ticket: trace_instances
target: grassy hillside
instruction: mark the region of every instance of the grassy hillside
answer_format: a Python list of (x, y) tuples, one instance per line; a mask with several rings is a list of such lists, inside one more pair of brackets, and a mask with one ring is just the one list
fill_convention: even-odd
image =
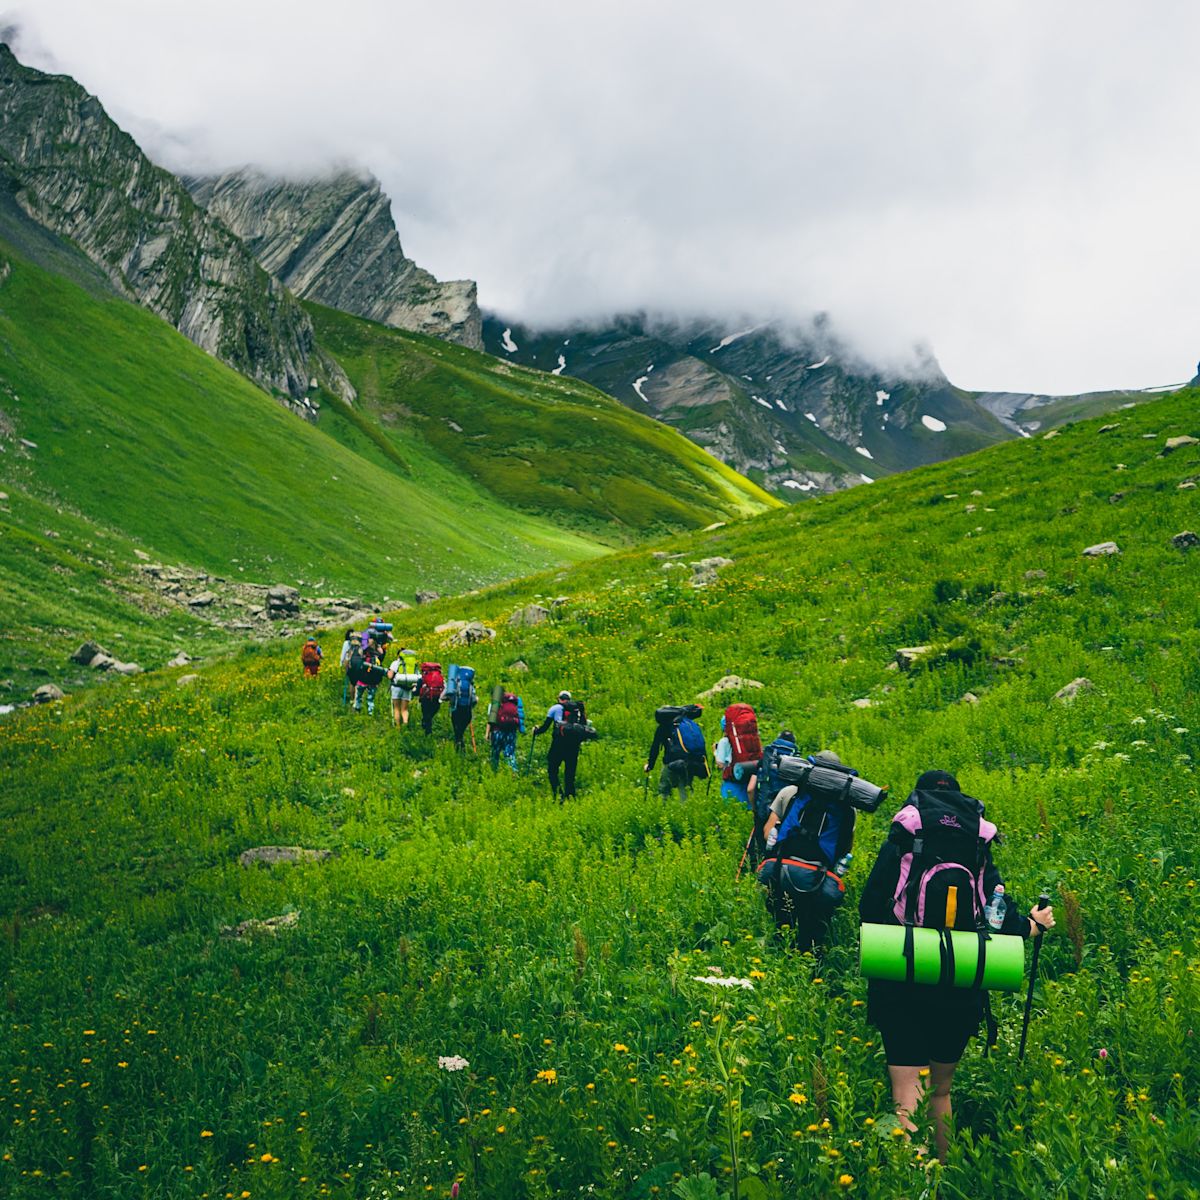
[(578, 381), (520, 367), (431, 337), (402, 332), (332, 310), (309, 305), (321, 342), (338, 358), (358, 389), (361, 406), (375, 417), (387, 438), (408, 458), (423, 453), (411, 443), (414, 435), (505, 503), (609, 540), (631, 540), (763, 511), (779, 502), (671, 429), (627, 409), (603, 393)]
[[(1200, 634), (1196, 555), (1170, 539), (1195, 523), (1198, 446), (1161, 456), (1168, 435), (1196, 434), (1196, 392), (1133, 409), (1106, 435), (1094, 421), (662, 546), (684, 564), (715, 554), (735, 560), (702, 590), (644, 549), (398, 616), (398, 635), (426, 655), (452, 656), (430, 629), (448, 617), (484, 617), (501, 635), (473, 658), (484, 684), (507, 675), (537, 715), (564, 684), (585, 698), (604, 739), (583, 750), (581, 800), (566, 809), (550, 803), (542, 771), (515, 780), (445, 746), (342, 710), (338, 678), (299, 679), (295, 648), (249, 651), (182, 689), (166, 674), (20, 715), (0, 726), (4, 1023), (0, 1065), (11, 1122), (0, 1133), (0, 1191), (9, 1196), (446, 1196), (457, 1178), (466, 1197), (691, 1196), (1191, 1197), (1200, 1193), (1200, 1061), (1191, 1048), (1200, 1013), (1198, 793)], [(1054, 894), (1060, 926), (1046, 941), (1027, 1060), (1015, 1059), (1022, 997), (995, 996), (1002, 1040), (990, 1059), (972, 1045), (955, 1081), (958, 1128), (948, 1164), (927, 1174), (893, 1129), (877, 1032), (864, 1021), (851, 902), (836, 919), (837, 945), (820, 962), (778, 948), (753, 881), (733, 878), (748, 826), (743, 812), (702, 791), (685, 806), (643, 797), (641, 768), (656, 703), (688, 699), (731, 670), (765, 684), (748, 693), (770, 735), (786, 721), (809, 749), (829, 745), (900, 799), (923, 768), (951, 768), (1006, 834), (997, 856), (1015, 898)], [(262, 843), (335, 850), (325, 863), (245, 869), (236, 856)], [(848, 888), (853, 903), (891, 813), (863, 820)], [(506, 613), (540, 595), (569, 596), (548, 624), (513, 630)], [(288, 914), (295, 926), (250, 940), (221, 936), (222, 926)], [(932, 647), (913, 672), (888, 669), (899, 646)], [(692, 981), (713, 969), (754, 983), (729, 992)], [(1052, 697), (1078, 675), (1093, 683), (1068, 705)], [(1083, 548), (1112, 538), (1120, 555), (1086, 559)], [(448, 1054), (470, 1060), (461, 1073), (438, 1069)]]
[(52, 630), (56, 639), (123, 635), (138, 644), (138, 661), (151, 662), (197, 623), (180, 609), (150, 617), (130, 573), (136, 550), (238, 578), (319, 586), (326, 591), (402, 595), (423, 587), (459, 591), (505, 576), (601, 553), (602, 545), (560, 523), (515, 511), (431, 453), (411, 455), (412, 463), (357, 453), (287, 412), (248, 382), (200, 351), (153, 316), (117, 299), (104, 299), (34, 265), (0, 242), (0, 259), (11, 265), (0, 284), (0, 485), (11, 499), (0, 507), (0, 623), (4, 629), (0, 676), (17, 679), (19, 692), (45, 652), (35, 644)]

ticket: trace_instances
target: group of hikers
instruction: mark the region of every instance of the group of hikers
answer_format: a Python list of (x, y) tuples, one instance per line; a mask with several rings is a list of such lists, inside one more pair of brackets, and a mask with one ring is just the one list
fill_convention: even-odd
[[(962, 1054), (986, 1017), (989, 1049), (996, 1037), (987, 988), (1018, 985), (1025, 966), (1019, 940), (1039, 937), (1054, 924), (1053, 911), (1045, 897), (1025, 915), (1009, 894), (991, 855), (998, 829), (984, 815), (984, 804), (963, 792), (953, 773), (934, 769), (922, 773), (893, 820), (859, 897), (863, 970), (868, 976), (867, 1017), (881, 1032), (896, 1110), (903, 1129), (914, 1132), (913, 1114), (924, 1099), (934, 1120), (938, 1157), (944, 1157), (951, 1082)], [(786, 727), (764, 746), (752, 706), (735, 702), (720, 717), (721, 737), (710, 749), (700, 725), (701, 705), (663, 706), (656, 710), (654, 732), (643, 770), (647, 781), (661, 756), (658, 796), (687, 802), (691, 786), (721, 773), (721, 796), (748, 809), (750, 829), (737, 874), (748, 865), (762, 887), (767, 908), (785, 945), (817, 954), (829, 939), (834, 915), (843, 902), (858, 812), (875, 812), (889, 796), (826, 748), (803, 754), (794, 733)], [(359, 635), (348, 631), (341, 658), (356, 710), (374, 711), (375, 688), (389, 681), (395, 724), (407, 726), (411, 701), (420, 702), (423, 732), (430, 733), (441, 704), (449, 704), (455, 745), (462, 752), (478, 700), (471, 667), (420, 662), (415, 651), (400, 649), (385, 667), (391, 627), (378, 619)], [(532, 736), (552, 732), (547, 764), (552, 797), (560, 801), (574, 798), (580, 748), (598, 735), (579, 700), (563, 689)], [(516, 736), (525, 732), (524, 704), (518, 696), (498, 684), (486, 714), (493, 770), (502, 758), (517, 772)]]
[[(419, 704), (423, 734), (432, 735), (435, 721), (443, 705), (448, 706), (455, 748), (465, 753), (468, 735), (474, 752), (478, 752), (473, 723), (478, 700), (474, 667), (451, 663), (444, 673), (440, 661), (421, 661), (417, 652), (408, 648), (392, 649), (392, 625), (377, 617), (360, 632), (347, 629), (339, 662), (345, 673), (343, 699), (360, 713), (365, 700), (368, 715), (374, 715), (377, 689), (386, 683), (390, 690), (393, 725), (399, 729), (409, 726), (412, 702)], [(562, 689), (540, 724), (531, 731), (533, 739), (548, 732), (552, 734), (546, 761), (552, 796), (562, 802), (575, 797), (578, 760), (582, 744), (599, 736), (587, 718), (584, 703)], [(503, 759), (514, 773), (519, 772), (517, 737), (527, 731), (523, 699), (500, 683), (496, 685), (487, 708), (485, 738), (490, 748), (490, 762), (495, 771)], [(305, 674), (317, 675), (320, 664), (319, 645), (314, 637), (305, 643), (301, 656)]]

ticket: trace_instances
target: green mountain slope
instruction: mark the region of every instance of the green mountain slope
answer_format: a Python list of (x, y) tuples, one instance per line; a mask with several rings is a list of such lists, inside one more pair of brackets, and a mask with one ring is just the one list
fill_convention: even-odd
[[(447, 1193), (458, 1179), (466, 1196), (665, 1195), (682, 1179), (693, 1196), (741, 1195), (901, 1197), (930, 1180), (942, 1196), (1191, 1195), (1200, 1068), (1189, 1034), (1200, 1021), (1200, 838), (1197, 834), (1200, 624), (1195, 555), (1171, 539), (1194, 524), (1200, 446), (1163, 454), (1168, 436), (1197, 435), (1195, 391), (1122, 413), (1116, 431), (1085, 423), (706, 533), (627, 553), (397, 616), (398, 634), (425, 655), (452, 655), (432, 626), (450, 617), (484, 617), (501, 633), (472, 656), (483, 685), (507, 676), (536, 716), (563, 685), (585, 697), (603, 740), (584, 748), (579, 803), (553, 805), (541, 776), (493, 775), (478, 759), (342, 710), (338, 677), (299, 678), (295, 647), (250, 650), (182, 690), (168, 674), (16, 716), (0, 727), (1, 911), (7, 1035), (0, 1052), (13, 1123), (4, 1129), (0, 1190), (16, 1198), (59, 1194), (256, 1195)], [(689, 699), (731, 671), (764, 683), (747, 693), (770, 736), (786, 722), (809, 750), (829, 745), (900, 800), (923, 768), (952, 768), (1006, 834), (997, 856), (1016, 901), (1051, 891), (1060, 926), (1045, 942), (1028, 1058), (1015, 1058), (1023, 996), (994, 995), (1001, 1044), (989, 1059), (970, 1047), (955, 1081), (956, 1134), (947, 1164), (928, 1178), (893, 1125), (877, 1032), (864, 1020), (852, 908), (891, 811), (863, 819), (835, 946), (820, 963), (779, 949), (753, 882), (733, 875), (748, 830), (744, 812), (701, 790), (685, 805), (643, 796), (641, 771), (656, 703)], [(333, 849), (337, 857), (308, 865), (242, 869), (236, 856), (264, 843)], [(543, 626), (509, 628), (508, 611), (548, 593), (570, 597)], [(221, 936), (221, 928), (282, 915), (295, 926), (253, 938)], [(691, 562), (717, 554), (733, 560), (707, 588), (690, 587)], [(891, 669), (897, 647), (929, 645), (912, 671)], [(713, 973), (749, 979), (752, 989), (718, 989), (693, 980)], [(1084, 675), (1092, 683), (1067, 704), (1054, 694)], [(1120, 554), (1085, 558), (1085, 547), (1112, 539)], [(470, 1060), (461, 1073), (438, 1069), (449, 1054)]]
[(597, 536), (626, 540), (762, 511), (779, 502), (676, 432), (626, 408), (585, 383), (503, 363), (486, 355), (430, 337), (401, 331), (309, 305), (320, 342), (339, 359), (357, 389), (360, 409), (372, 415), (390, 439), (413, 433), (504, 502), (587, 530)]
[[(22, 662), (48, 609), (58, 607), (69, 586), (82, 587), (53, 624), (64, 636), (91, 636), (92, 604), (106, 610), (123, 583), (99, 591), (76, 582), (45, 592), (22, 556), (33, 552), (25, 534), (48, 545), (48, 529), (59, 550), (95, 560), (87, 543), (106, 546), (101, 575), (120, 582), (134, 563), (132, 547), (228, 576), (352, 591), (362, 595), (410, 594), (419, 587), (456, 591), (554, 563), (564, 563), (599, 553), (603, 547), (558, 523), (512, 511), (433, 454), (413, 454), (411, 470), (392, 461), (371, 462), (273, 403), (261, 391), (190, 344), (164, 323), (124, 301), (100, 299), (0, 248), (9, 268), (0, 286), (0, 486), (14, 497), (6, 513), (1, 552), (11, 602), (0, 618), (9, 633), (24, 629)], [(55, 520), (51, 510), (68, 509), (72, 519)], [(134, 629), (145, 624), (136, 612), (130, 611)]]

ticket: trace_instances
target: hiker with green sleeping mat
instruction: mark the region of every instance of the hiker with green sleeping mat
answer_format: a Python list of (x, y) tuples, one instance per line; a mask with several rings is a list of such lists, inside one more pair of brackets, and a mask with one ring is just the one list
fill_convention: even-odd
[[(1013, 987), (1013, 981), (987, 983), (989, 948), (994, 961), (1021, 945), (1009, 939), (1036, 937), (1054, 925), (1053, 909), (1047, 904), (1024, 915), (1008, 895), (991, 853), (997, 837), (997, 827), (985, 818), (983, 803), (963, 793), (953, 775), (941, 770), (924, 772), (894, 820), (863, 890), (858, 909), (863, 922), (862, 964), (868, 979), (867, 1018), (881, 1031), (894, 1102), (901, 1126), (911, 1134), (916, 1128), (911, 1117), (928, 1092), (939, 1160), (945, 1158), (952, 1081), (957, 1064), (986, 1013), (989, 1021), (989, 1047), (996, 1038), (985, 986)], [(881, 963), (875, 947), (885, 941), (888, 927), (897, 927), (895, 961)], [(1023, 951), (1016, 969), (1016, 987), (1024, 968)], [(927, 979), (932, 970), (938, 982), (915, 982), (917, 974)]]

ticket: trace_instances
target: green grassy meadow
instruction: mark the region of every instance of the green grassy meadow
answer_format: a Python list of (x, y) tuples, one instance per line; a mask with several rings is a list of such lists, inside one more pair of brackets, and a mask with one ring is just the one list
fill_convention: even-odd
[[(48, 654), (48, 640), (125, 642), (128, 656), (150, 667), (169, 660), (183, 644), (193, 656), (231, 645), (233, 638), (177, 606), (165, 605), (138, 582), (137, 552), (236, 579), (297, 585), (307, 594), (408, 595), (420, 589), (460, 592), (500, 579), (595, 557), (615, 545), (768, 507), (775, 502), (672, 432), (626, 414), (606, 398), (585, 405), (549, 376), (525, 371), (511, 385), (489, 370), (489, 359), (424, 339), (390, 341), (388, 332), (328, 315), (329, 327), (354, 331), (355, 367), (369, 383), (378, 372), (409, 371), (412, 395), (452, 419), (489, 410), (498, 440), (502, 416), (518, 421), (541, 409), (562, 408), (569, 419), (546, 424), (544, 450), (559, 467), (493, 448), (477, 473), (437, 433), (448, 425), (411, 416), (382, 425), (373, 414), (324, 394), (319, 428), (305, 422), (143, 310), (103, 294), (65, 246), (12, 214), (1, 207), (0, 262), (0, 447), (0, 674), (17, 700), (47, 679), (71, 687), (96, 681)], [(623, 500), (611, 503), (571, 480), (576, 428), (594, 416), (599, 432), (590, 457), (604, 469), (577, 474)], [(86, 289), (62, 274), (76, 267)], [(55, 269), (37, 267), (23, 250)]]
[[(506, 678), (538, 719), (561, 686), (584, 698), (603, 739), (584, 747), (577, 803), (552, 804), (537, 744), (532, 773), (493, 775), (481, 757), (454, 755), (443, 714), (433, 741), (344, 709), (337, 672), (301, 679), (297, 645), (246, 648), (182, 689), (168, 670), (7, 718), (0, 727), (0, 982), (2, 988), (0, 1194), (13, 1197), (448, 1197), (640, 1197), (1192, 1197), (1200, 1195), (1200, 974), (1196, 757), (1200, 754), (1200, 549), (1175, 549), (1170, 538), (1196, 525), (1200, 446), (1161, 455), (1167, 436), (1199, 433), (1194, 391), (1131, 409), (1104, 435), (1098, 419), (704, 533), (636, 549), (396, 615), (396, 637), (444, 663), (460, 657), (431, 630), (451, 618), (486, 619), (499, 636), (469, 655), (483, 687)], [(972, 1043), (955, 1079), (957, 1129), (946, 1165), (927, 1166), (895, 1131), (878, 1035), (865, 1021), (854, 947), (856, 897), (893, 810), (924, 768), (952, 769), (1006, 835), (996, 858), (1017, 901), (1053, 894), (1059, 926), (1045, 941), (1028, 1058), (1016, 1061), (1023, 996), (996, 995), (1001, 1041), (989, 1059)], [(779, 948), (754, 881), (733, 879), (749, 818), (711, 792), (663, 805), (641, 788), (655, 705), (688, 700), (729, 672), (763, 682), (745, 693), (769, 738), (786, 722), (810, 751), (826, 745), (892, 792), (896, 804), (862, 820), (834, 946), (820, 961)], [(326, 862), (243, 869), (237, 855), (264, 843), (333, 850)], [(563, 595), (553, 620), (529, 629), (506, 624), (516, 605)], [(241, 940), (222, 927), (291, 913), (293, 927)], [(717, 554), (734, 560), (708, 588), (692, 588), (690, 562)], [(912, 672), (888, 669), (899, 646), (932, 647)], [(728, 992), (694, 980), (713, 970), (754, 983)], [(1094, 684), (1068, 705), (1052, 697), (1078, 675)], [(1120, 555), (1085, 559), (1083, 547), (1112, 539)], [(448, 1072), (437, 1059), (458, 1055), (470, 1066)], [(718, 703), (702, 721), (715, 741)]]

